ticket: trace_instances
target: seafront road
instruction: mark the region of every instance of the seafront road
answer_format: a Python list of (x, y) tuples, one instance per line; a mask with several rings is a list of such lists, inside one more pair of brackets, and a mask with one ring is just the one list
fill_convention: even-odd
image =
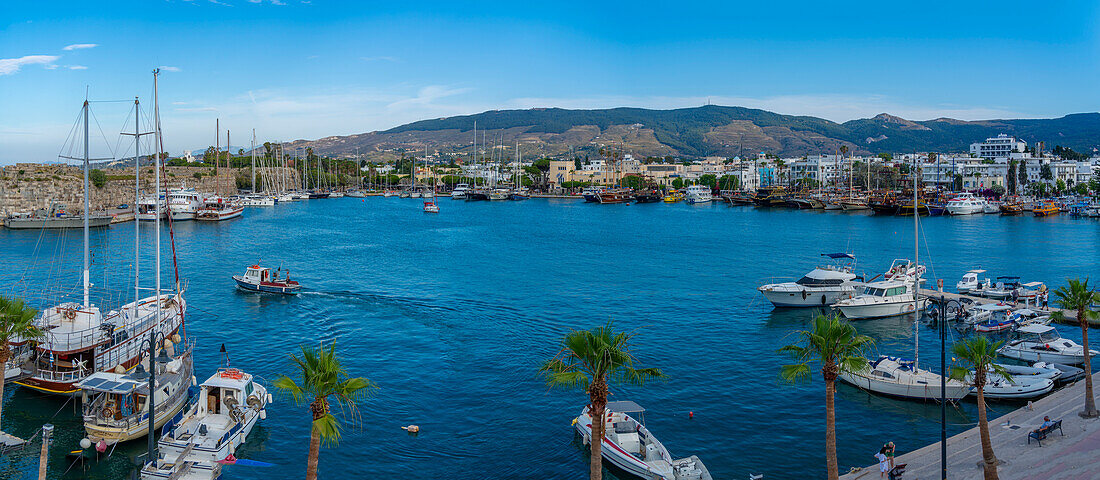
[[(1082, 419), (1078, 415), (1084, 404), (1084, 380), (1078, 381), (1026, 406), (998, 418), (990, 420), (990, 435), (995, 454), (1002, 462), (998, 470), (1001, 480), (1023, 479), (1082, 480), (1100, 478), (1100, 419)], [(983, 477), (980, 465), (982, 454), (977, 426), (947, 439), (948, 479), (979, 479)], [(932, 480), (941, 478), (941, 444), (937, 442), (897, 457), (896, 464), (907, 464), (904, 480)], [(1063, 436), (1056, 431), (1044, 439), (1041, 448), (1034, 440), (1028, 445), (1027, 434), (1041, 424), (1044, 416), (1050, 416), (1052, 420), (1062, 419)], [(844, 480), (871, 480), (879, 478), (879, 467), (874, 464), (840, 477)], [(877, 446), (868, 446), (868, 459), (877, 451)], [(1100, 372), (1093, 376), (1094, 386), (1100, 385)]]

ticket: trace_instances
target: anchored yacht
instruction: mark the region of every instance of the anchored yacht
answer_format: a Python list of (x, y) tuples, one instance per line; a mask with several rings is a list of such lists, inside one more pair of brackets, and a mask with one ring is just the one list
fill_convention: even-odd
[(821, 255), (837, 261), (852, 259), (853, 265), (830, 265), (820, 266), (811, 271), (797, 281), (763, 285), (757, 289), (776, 307), (811, 307), (831, 305), (841, 300), (851, 298), (863, 284), (862, 278), (852, 272), (855, 256), (845, 253), (830, 253)]

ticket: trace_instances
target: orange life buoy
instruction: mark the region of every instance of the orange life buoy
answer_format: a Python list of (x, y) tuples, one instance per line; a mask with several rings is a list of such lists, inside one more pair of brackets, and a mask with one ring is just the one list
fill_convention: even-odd
[(221, 372), (220, 376), (224, 378), (240, 379), (244, 376), (240, 370), (233, 368), (231, 368)]

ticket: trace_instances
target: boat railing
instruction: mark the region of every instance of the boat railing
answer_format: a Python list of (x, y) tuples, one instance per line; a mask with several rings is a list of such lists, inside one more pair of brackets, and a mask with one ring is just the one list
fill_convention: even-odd
[(78, 331), (59, 333), (54, 329), (45, 331), (45, 338), (40, 347), (47, 350), (62, 351), (72, 351), (89, 349), (99, 344), (104, 340), (105, 332), (97, 328), (90, 328)]
[(51, 370), (40, 367), (34, 373), (35, 378), (47, 381), (62, 383), (74, 383), (86, 377), (92, 373), (92, 370), (88, 368), (67, 370)]

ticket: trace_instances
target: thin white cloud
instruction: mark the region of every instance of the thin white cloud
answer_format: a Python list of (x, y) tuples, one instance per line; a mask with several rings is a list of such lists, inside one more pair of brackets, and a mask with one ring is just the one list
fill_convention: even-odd
[(178, 67), (172, 66), (159, 66), (157, 68), (163, 71), (170, 72), (179, 72), (182, 70)]
[(0, 76), (9, 75), (19, 72), (23, 66), (37, 64), (44, 64), (48, 67), (55, 61), (60, 58), (59, 56), (45, 55), (29, 55), (18, 58), (0, 59)]
[(67, 51), (71, 51), (81, 49), (88, 49), (93, 48), (98, 46), (98, 44), (88, 43), (83, 44), (73, 44), (63, 47), (63, 50)]
[(389, 56), (374, 56), (372, 57), (360, 57), (360, 60), (369, 62), (376, 61), (396, 62), (399, 60), (395, 57)]
[[(285, 3), (280, 0), (268, 0), (270, 4), (275, 5), (285, 5)], [(247, 0), (251, 3), (258, 4), (260, 4), (264, 3), (264, 0)]]
[(71, 70), (85, 70), (89, 67), (86, 66), (80, 65), (70, 65), (65, 67)]

